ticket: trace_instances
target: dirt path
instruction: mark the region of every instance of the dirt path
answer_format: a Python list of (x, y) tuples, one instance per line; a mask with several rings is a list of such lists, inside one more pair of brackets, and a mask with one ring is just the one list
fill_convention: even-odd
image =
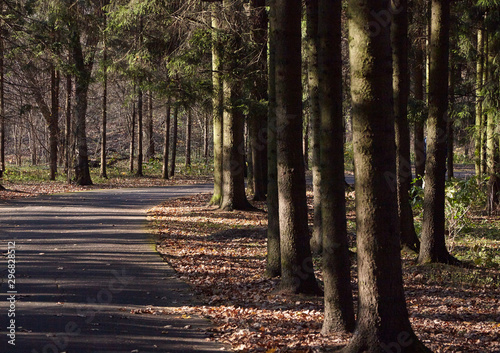
[[(0, 205), (0, 234), (3, 259), (0, 311), (0, 352), (39, 353), (172, 352), (211, 352), (223, 350), (222, 346), (205, 340), (210, 323), (203, 319), (180, 314), (156, 314), (197, 302), (189, 287), (177, 278), (174, 271), (156, 253), (152, 240), (147, 238), (145, 210), (169, 198), (210, 191), (210, 185), (191, 185), (187, 186), (90, 191), (11, 201)], [(8, 247), (15, 242), (15, 284), (8, 281)], [(15, 328), (15, 341), (7, 335), (9, 326)], [(14, 326), (10, 324), (11, 317), (15, 320)], [(9, 310), (16, 316), (8, 317)]]

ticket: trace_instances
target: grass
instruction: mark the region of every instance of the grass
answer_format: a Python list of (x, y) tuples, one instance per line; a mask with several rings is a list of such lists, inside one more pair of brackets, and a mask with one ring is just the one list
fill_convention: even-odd
[[(48, 165), (38, 165), (34, 166), (27, 164), (20, 165), (8, 164), (4, 173), (2, 182), (7, 182), (15, 184), (45, 182), (49, 181), (49, 169)], [(112, 157), (108, 160), (107, 173), (108, 179), (100, 177), (100, 167), (90, 168), (91, 177), (94, 184), (107, 184), (116, 179), (133, 179), (138, 178), (134, 173), (130, 173), (128, 160), (117, 160)], [(213, 164), (209, 160), (207, 164), (204, 159), (197, 159), (193, 160), (191, 166), (186, 167), (185, 162), (183, 157), (176, 159), (176, 175), (182, 177), (208, 177), (213, 171)], [(155, 158), (143, 163), (143, 173), (145, 177), (156, 178), (161, 178), (162, 172), (162, 163), (159, 158)], [(55, 182), (58, 183), (66, 183), (67, 179), (62, 167), (59, 167)]]

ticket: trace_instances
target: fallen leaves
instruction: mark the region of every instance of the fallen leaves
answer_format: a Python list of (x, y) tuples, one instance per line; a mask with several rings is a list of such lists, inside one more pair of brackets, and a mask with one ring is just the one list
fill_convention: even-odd
[[(168, 201), (162, 205), (149, 210), (150, 221), (159, 236), (157, 248), (177, 272), (179, 277), (190, 283), (206, 305), (175, 308), (171, 309), (180, 316), (201, 315), (211, 319), (214, 324), (212, 339), (231, 344), (234, 351), (275, 353), (284, 352), (328, 352), (345, 345), (351, 335), (339, 335), (322, 336), (320, 332), (323, 319), (323, 298), (285, 295), (278, 290), (278, 280), (264, 277), (265, 266), (267, 213), (263, 212), (223, 212), (207, 205), (211, 195), (204, 194)], [(434, 352), (500, 352), (500, 292), (498, 286), (493, 285), (487, 288), (479, 283), (468, 288), (459, 285), (453, 277), (453, 268), (423, 268), (414, 264), (411, 258), (407, 256), (403, 259), (405, 286), (410, 319), (419, 338)], [(470, 276), (498, 276), (498, 271), (468, 270)], [(353, 286), (356, 294), (355, 262), (353, 268)], [(310, 208), (312, 208), (311, 193), (308, 192)], [(264, 203), (256, 203), (256, 207), (265, 208)], [(321, 271), (317, 269), (317, 277), (321, 279)]]

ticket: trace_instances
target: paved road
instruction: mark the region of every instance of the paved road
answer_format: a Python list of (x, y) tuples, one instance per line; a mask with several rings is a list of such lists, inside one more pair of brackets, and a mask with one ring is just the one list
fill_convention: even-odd
[[(39, 353), (178, 352), (218, 352), (224, 347), (207, 341), (206, 330), (210, 323), (204, 319), (164, 315), (132, 314), (132, 310), (142, 310), (148, 307), (177, 307), (197, 301), (189, 287), (175, 277), (175, 273), (154, 250), (154, 244), (147, 234), (145, 210), (169, 198), (212, 190), (209, 185), (94, 191), (55, 195), (32, 199), (19, 200), (0, 204), (0, 232), (2, 259), (0, 271), (2, 279), (0, 310), (0, 353)], [(16, 267), (15, 297), (9, 295), (6, 251), (10, 242), (15, 242)], [(8, 313), (10, 307), (9, 298), (15, 298), (15, 346), (8, 343), (7, 329), (10, 325)]]

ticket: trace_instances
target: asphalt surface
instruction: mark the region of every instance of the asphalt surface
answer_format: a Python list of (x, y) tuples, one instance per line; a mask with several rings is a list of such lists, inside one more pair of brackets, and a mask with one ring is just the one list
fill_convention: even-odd
[[(199, 303), (189, 286), (178, 279), (173, 270), (156, 252), (152, 237), (147, 230), (145, 210), (170, 198), (212, 190), (211, 185), (191, 185), (189, 186), (104, 190), (55, 195), (0, 203), (1, 274), (0, 331), (0, 353), (37, 353), (186, 352), (215, 352), (228, 348), (207, 340), (210, 322), (200, 318), (178, 315), (136, 314), (151, 307), (157, 310)], [(8, 281), (9, 270), (8, 261), (9, 244), (15, 243), (15, 283)], [(11, 327), (16, 336), (9, 336)]]

